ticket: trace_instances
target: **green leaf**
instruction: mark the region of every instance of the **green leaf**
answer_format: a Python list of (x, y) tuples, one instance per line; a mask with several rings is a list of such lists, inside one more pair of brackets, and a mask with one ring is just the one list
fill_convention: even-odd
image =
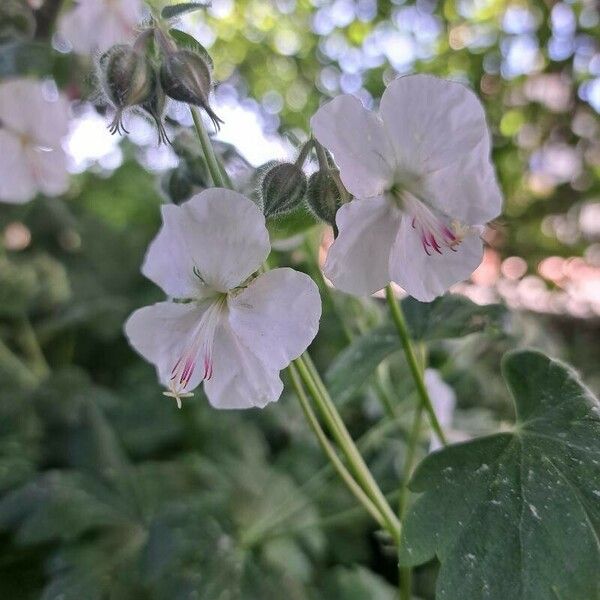
[[(189, 34), (183, 31), (173, 28), (169, 32), (178, 47), (194, 51), (202, 57), (210, 68), (213, 69), (214, 65), (212, 58), (204, 46)], [(175, 8), (173, 7), (165, 7), (168, 8)]]
[[(449, 295), (437, 299), (430, 303), (422, 303), (410, 297), (402, 300), (402, 307), (408, 325), (414, 340), (429, 341), (460, 337), (487, 330), (500, 330), (506, 311), (502, 305), (477, 305), (465, 297)], [(393, 324), (387, 322), (354, 340), (336, 359), (328, 370), (326, 378), (333, 396), (339, 403), (349, 400), (362, 386), (381, 362), (393, 353), (401, 349), (399, 337)]]
[(487, 330), (500, 330), (506, 314), (506, 308), (499, 304), (479, 305), (462, 296), (449, 294), (436, 299), (430, 303), (420, 302), (411, 297), (403, 299), (401, 304), (413, 339), (427, 341), (463, 337), (470, 334)]
[(401, 565), (413, 565), (424, 562), (437, 555), (441, 563), (437, 584), (437, 600), (456, 600), (482, 598), (493, 600), (591, 600), (600, 597), (600, 404), (571, 368), (538, 352), (525, 350), (509, 353), (503, 363), (503, 373), (514, 399), (517, 421), (513, 430), (447, 448), (426, 458), (419, 466), (410, 484), (411, 490), (422, 494), (408, 513), (400, 553)]
[(373, 573), (364, 567), (357, 566), (351, 569), (339, 567), (334, 570), (330, 588), (327, 597), (335, 598), (339, 600), (360, 600), (368, 598), (370, 600), (394, 600), (397, 596), (397, 591), (381, 577)]
[(177, 17), (187, 13), (206, 8), (209, 6), (210, 2), (189, 2), (187, 3), (183, 3), (167, 6), (164, 7), (161, 12), (161, 17), (164, 19), (169, 19)]

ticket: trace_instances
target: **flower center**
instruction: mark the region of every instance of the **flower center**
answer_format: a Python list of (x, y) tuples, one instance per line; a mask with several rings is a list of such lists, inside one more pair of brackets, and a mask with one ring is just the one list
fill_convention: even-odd
[(201, 381), (210, 379), (213, 372), (213, 352), (215, 333), (226, 305), (226, 294), (220, 294), (205, 311), (197, 324), (190, 332), (187, 343), (176, 360), (172, 369), (169, 385), (169, 391), (163, 394), (175, 398), (179, 407), (181, 407), (181, 398), (193, 396), (187, 390), (193, 375), (197, 369), (198, 363), (202, 363), (203, 373)]
[(451, 220), (431, 208), (424, 202), (411, 193), (395, 185), (390, 192), (394, 202), (411, 220), (412, 227), (419, 236), (423, 250), (429, 257), (434, 252), (441, 254), (448, 250), (456, 252), (457, 248), (471, 229), (456, 220)]

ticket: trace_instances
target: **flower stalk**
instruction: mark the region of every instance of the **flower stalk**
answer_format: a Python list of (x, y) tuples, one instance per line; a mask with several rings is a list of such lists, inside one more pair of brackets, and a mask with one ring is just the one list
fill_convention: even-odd
[(427, 390), (425, 384), (422, 371), (418, 363), (405, 319), (401, 308), (395, 297), (391, 284), (385, 288), (386, 298), (391, 313), (392, 319), (397, 330), (416, 389), (422, 405), (428, 415), (432, 428), (442, 444), (447, 445), (446, 437), (437, 418)]

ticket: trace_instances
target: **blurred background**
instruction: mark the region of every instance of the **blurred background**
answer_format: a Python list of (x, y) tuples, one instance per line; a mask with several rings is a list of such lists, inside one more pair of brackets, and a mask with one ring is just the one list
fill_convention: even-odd
[[(0, 9), (0, 79), (26, 74), (43, 79), (50, 97), (60, 89), (72, 100), (70, 132), (64, 143), (73, 177), (70, 191), (61, 198), (38, 198), (25, 206), (0, 205), (0, 598), (22, 600), (333, 598), (346, 600), (395, 598), (396, 560), (372, 523), (328, 469), (291, 392), (263, 411), (224, 413), (210, 409), (200, 391), (179, 411), (162, 395), (153, 370), (133, 353), (122, 336), (122, 323), (133, 309), (160, 299), (162, 294), (138, 273), (145, 249), (159, 226), (159, 205), (168, 198), (179, 202), (204, 186), (187, 107), (173, 103), (167, 109), (167, 127), (174, 146), (157, 146), (154, 126), (141, 115), (127, 115), (128, 137), (111, 136), (94, 74), (98, 53), (81, 55), (57, 25), (73, 3), (54, 0), (4, 0)], [(484, 103), (494, 142), (493, 157), (506, 200), (503, 215), (487, 229), (485, 260), (470, 280), (453, 290), (479, 305), (498, 304), (493, 327), (461, 339), (437, 339), (430, 344), (430, 361), (452, 388), (456, 406), (446, 419), (457, 440), (495, 430), (512, 420), (512, 408), (498, 370), (502, 353), (517, 346), (534, 345), (573, 364), (596, 393), (600, 388), (600, 9), (596, 1), (429, 0), (386, 2), (371, 0), (213, 0), (210, 7), (184, 16), (176, 26), (197, 38), (210, 51), (215, 67), (214, 110), (226, 122), (216, 137), (220, 153), (239, 188), (251, 193), (256, 180), (254, 169), (270, 160), (292, 158), (308, 135), (308, 121), (321, 103), (342, 92), (358, 95), (366, 106), (375, 108), (387, 82), (403, 73), (424, 72), (459, 80), (472, 87)], [(343, 391), (340, 408), (384, 490), (393, 494), (401, 476), (405, 433), (402, 416), (411, 410), (412, 389), (400, 354), (380, 366), (396, 413), (387, 419), (369, 384)], [(336, 359), (352, 338), (381, 323), (385, 313), (376, 299), (362, 301), (324, 292), (324, 317), (313, 351), (321, 370), (335, 383)], [(270, 224), (277, 262), (316, 274), (303, 238), (317, 246), (323, 231), (305, 214)], [(416, 570), (416, 597), (433, 599), (436, 564)], [(423, 430), (421, 456), (429, 449), (429, 434)], [(338, 320), (341, 313), (351, 332), (349, 337)]]

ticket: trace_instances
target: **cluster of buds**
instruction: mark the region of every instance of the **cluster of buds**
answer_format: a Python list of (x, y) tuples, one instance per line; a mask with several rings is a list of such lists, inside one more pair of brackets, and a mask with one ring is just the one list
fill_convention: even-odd
[(158, 131), (159, 143), (169, 142), (163, 123), (163, 114), (167, 97), (204, 109), (218, 130), (222, 121), (209, 106), (209, 95), (213, 85), (212, 76), (212, 61), (204, 48), (192, 38), (193, 43), (181, 48), (172, 33), (184, 35), (176, 30), (165, 32), (158, 24), (154, 24), (141, 33), (133, 45), (119, 44), (110, 48), (99, 60), (99, 81), (104, 97), (114, 107), (116, 114), (109, 127), (111, 133), (128, 133), (123, 124), (123, 114), (126, 109), (137, 108), (150, 115), (156, 124)]
[[(330, 154), (312, 138), (304, 145), (296, 162), (269, 162), (263, 167), (259, 182), (258, 199), (265, 217), (270, 218), (291, 213), (303, 205), (307, 206), (315, 218), (332, 226), (337, 237), (335, 218), (337, 211), (345, 200), (347, 193), (339, 178), (339, 173)], [(320, 168), (307, 179), (303, 169), (304, 163), (313, 147), (316, 152)]]

